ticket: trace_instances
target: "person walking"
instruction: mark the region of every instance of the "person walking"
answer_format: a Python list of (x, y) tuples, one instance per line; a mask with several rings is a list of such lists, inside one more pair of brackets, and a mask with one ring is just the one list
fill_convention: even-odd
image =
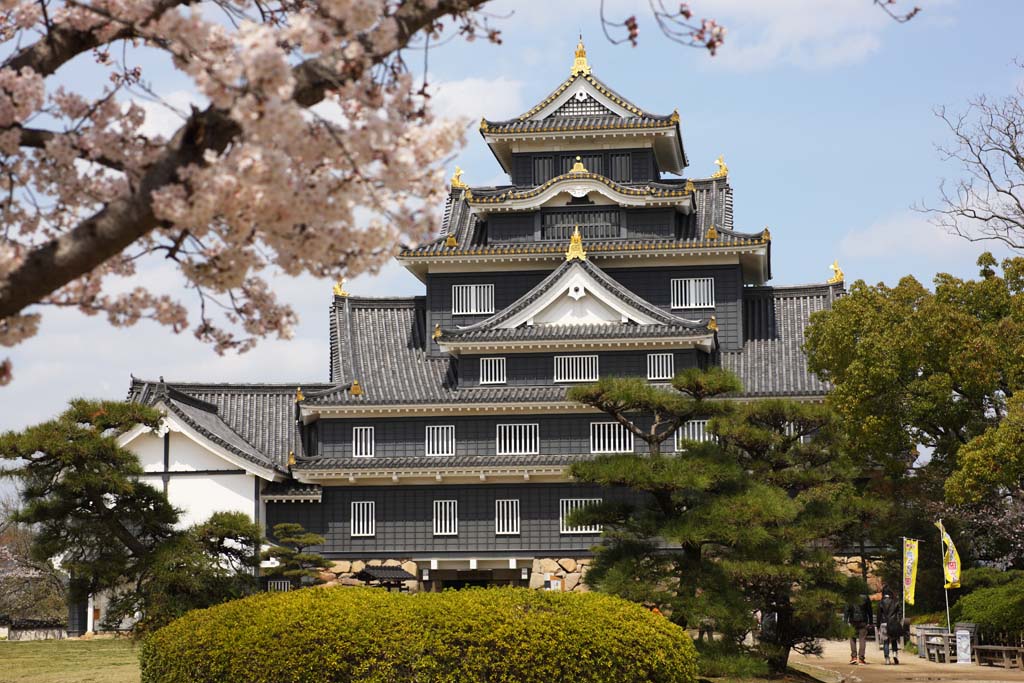
[(898, 654), (899, 639), (902, 633), (903, 627), (901, 612), (901, 604), (891, 589), (887, 586), (883, 586), (882, 597), (877, 613), (876, 620), (877, 633), (881, 633), (884, 624), (885, 636), (883, 644), (883, 651), (886, 665), (890, 664), (890, 648), (892, 655), (892, 663), (899, 665)]
[(870, 598), (866, 595), (861, 595), (852, 603), (847, 605), (844, 616), (846, 622), (854, 628), (854, 633), (850, 639), (851, 654), (850, 665), (867, 664), (865, 657), (868, 625), (872, 623), (873, 619), (872, 608)]

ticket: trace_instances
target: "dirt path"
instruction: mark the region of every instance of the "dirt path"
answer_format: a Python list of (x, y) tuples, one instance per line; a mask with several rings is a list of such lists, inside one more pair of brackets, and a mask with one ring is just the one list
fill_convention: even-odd
[(1024, 682), (1024, 670), (1009, 670), (997, 667), (972, 665), (942, 664), (927, 661), (914, 655), (900, 656), (900, 665), (885, 666), (881, 650), (872, 642), (868, 643), (867, 657), (868, 665), (849, 665), (849, 646), (847, 642), (830, 641), (824, 643), (824, 657), (804, 657), (796, 654), (791, 657), (791, 663), (799, 665), (803, 668), (814, 669), (815, 675), (823, 671), (831, 674), (820, 678), (838, 683), (899, 683), (916, 682), (971, 683), (1001, 683)]

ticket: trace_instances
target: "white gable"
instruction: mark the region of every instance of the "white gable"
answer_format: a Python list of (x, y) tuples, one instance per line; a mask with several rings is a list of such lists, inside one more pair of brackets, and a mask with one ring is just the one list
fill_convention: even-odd
[(576, 94), (557, 109), (551, 113), (551, 116), (558, 117), (601, 116), (612, 115), (615, 113), (606, 106), (584, 91), (580, 89)]
[(597, 324), (615, 324), (632, 323), (640, 325), (659, 324), (658, 320), (621, 300), (590, 274), (577, 261), (540, 297), (520, 312), (497, 326), (500, 329), (512, 329), (524, 324), (552, 326), (559, 325)]
[(546, 106), (536, 112), (530, 119), (535, 120), (541, 120), (556, 114), (559, 109), (573, 101), (580, 102), (591, 100), (597, 105), (606, 109), (608, 113), (614, 114), (624, 118), (636, 116), (632, 112), (617, 104), (601, 92), (585, 78), (578, 78), (574, 82)]

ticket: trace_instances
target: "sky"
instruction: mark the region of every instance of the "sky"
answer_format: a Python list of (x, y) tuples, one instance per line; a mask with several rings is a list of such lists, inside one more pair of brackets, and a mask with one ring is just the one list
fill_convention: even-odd
[[(640, 46), (611, 45), (601, 32), (597, 0), (498, 0), (488, 5), (491, 23), (502, 31), (502, 45), (454, 40), (430, 51), (428, 76), (438, 114), (467, 119), (467, 145), (447, 166), (461, 165), (470, 185), (508, 182), (475, 129), (480, 118), (500, 119), (516, 116), (544, 97), (568, 75), (578, 34), (582, 32), (594, 74), (642, 108), (666, 115), (678, 107), (692, 177), (711, 175), (716, 157), (724, 154), (734, 192), (736, 227), (745, 232), (771, 227), (774, 284), (821, 282), (830, 277), (829, 264), (838, 259), (850, 283), (855, 279), (893, 284), (908, 273), (927, 283), (939, 271), (971, 278), (978, 254), (986, 248), (943, 233), (912, 207), (937, 203), (939, 181), (958, 177), (959, 168), (943, 162), (935, 146), (950, 139), (934, 110), (939, 105), (960, 111), (974, 95), (1007, 96), (1024, 81), (1019, 28), (1024, 22), (1024, 4), (1016, 0), (918, 0), (925, 10), (908, 24), (896, 24), (866, 0), (690, 0), (696, 15), (714, 17), (730, 31), (717, 57), (670, 41), (658, 32), (645, 0), (606, 0), (609, 17), (636, 15), (640, 25)], [(14, 365), (15, 381), (0, 390), (0, 430), (18, 429), (57, 415), (71, 397), (124, 398), (131, 376), (183, 381), (288, 382), (299, 384), (328, 380), (328, 316), (332, 282), (307, 278), (274, 280), (277, 295), (296, 309), (301, 319), (292, 340), (266, 340), (248, 354), (219, 356), (186, 332), (178, 336), (148, 321), (126, 329), (111, 328), (104, 319), (67, 311), (46, 311), (38, 336), (9, 351)], [(423, 286), (394, 263), (375, 277), (356, 277), (345, 286), (354, 295), (415, 295)], [(146, 74), (163, 96), (183, 106), (193, 98), (187, 80), (166, 66)], [(174, 282), (175, 273), (164, 265), (139, 273), (148, 282)], [(160, 131), (175, 124), (173, 114), (153, 108), (147, 124)], [(415, 67), (423, 57), (411, 52), (406, 57)]]

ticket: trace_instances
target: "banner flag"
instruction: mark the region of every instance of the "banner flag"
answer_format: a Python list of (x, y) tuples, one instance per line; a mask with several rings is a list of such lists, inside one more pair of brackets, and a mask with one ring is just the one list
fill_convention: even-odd
[(918, 540), (910, 539), (904, 539), (903, 556), (903, 587), (905, 602), (910, 605), (914, 604), (918, 558)]
[(940, 520), (934, 524), (939, 530), (942, 538), (944, 562), (943, 563), (945, 582), (945, 589), (960, 588), (960, 578), (961, 566), (958, 552), (951, 538)]

